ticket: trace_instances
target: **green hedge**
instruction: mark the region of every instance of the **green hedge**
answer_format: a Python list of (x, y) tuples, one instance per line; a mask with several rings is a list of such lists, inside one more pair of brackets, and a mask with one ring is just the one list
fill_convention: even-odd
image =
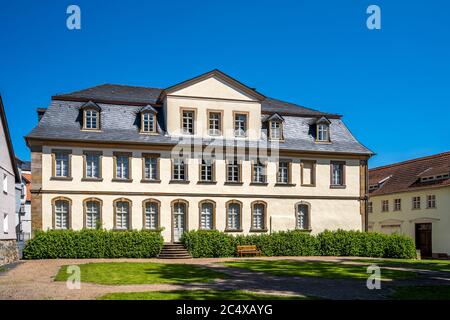
[(65, 230), (50, 230), (37, 232), (32, 240), (27, 242), (23, 252), (23, 258), (28, 259), (76, 258), (147, 258), (156, 257), (163, 245), (163, 238), (160, 231), (117, 231), (95, 230), (83, 230), (79, 231)]
[(413, 240), (405, 236), (395, 234), (389, 235), (377, 233), (368, 233), (356, 231), (346, 231), (342, 230), (332, 231), (325, 231), (315, 236), (301, 231), (294, 231), (276, 232), (271, 234), (251, 235), (243, 235), (235, 236), (215, 230), (213, 231), (192, 231), (185, 233), (182, 239), (185, 246), (193, 257), (228, 257), (237, 255), (236, 246), (245, 244), (250, 245), (256, 245), (263, 256), (311, 256), (315, 255), (326, 256), (351, 256), (397, 258), (416, 258), (416, 252)]

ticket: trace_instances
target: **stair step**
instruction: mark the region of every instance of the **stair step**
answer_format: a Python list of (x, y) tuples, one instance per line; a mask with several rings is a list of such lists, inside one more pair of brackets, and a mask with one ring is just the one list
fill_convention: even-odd
[(188, 251), (186, 249), (183, 244), (179, 244), (167, 243), (165, 244), (164, 244), (162, 249), (159, 255), (158, 254), (158, 258), (163, 259), (188, 259), (192, 258)]

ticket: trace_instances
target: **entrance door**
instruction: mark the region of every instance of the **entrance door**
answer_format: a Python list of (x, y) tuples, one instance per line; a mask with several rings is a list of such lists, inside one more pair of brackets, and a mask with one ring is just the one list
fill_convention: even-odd
[(179, 242), (185, 230), (186, 220), (186, 204), (181, 202), (179, 202), (174, 204), (173, 221), (173, 241), (175, 242)]
[(420, 249), (421, 255), (423, 257), (431, 257), (432, 255), (432, 224), (430, 223), (419, 223), (415, 225), (415, 235), (416, 249)]

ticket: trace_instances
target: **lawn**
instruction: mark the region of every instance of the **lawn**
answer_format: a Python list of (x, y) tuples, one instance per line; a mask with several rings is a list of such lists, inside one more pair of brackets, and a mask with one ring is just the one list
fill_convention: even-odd
[[(225, 278), (224, 274), (205, 267), (185, 264), (142, 263), (137, 263), (116, 262), (112, 263), (94, 263), (80, 264), (81, 278), (81, 282), (90, 282), (100, 284), (118, 285), (123, 284), (135, 284), (178, 283), (187, 283), (208, 282), (218, 278)], [(62, 266), (55, 278), (56, 281), (66, 281), (69, 275), (66, 271), (68, 266)]]
[(390, 299), (403, 300), (450, 300), (450, 285), (442, 285), (440, 286), (414, 286), (396, 287), (393, 294), (389, 296)]
[(0, 267), (0, 272), (6, 272), (7, 269), (5, 267), (1, 266)]
[[(226, 266), (246, 269), (255, 272), (262, 272), (277, 276), (319, 277), (328, 278), (344, 278), (367, 279), (368, 275), (367, 270), (367, 266), (351, 265), (339, 263), (329, 262), (299, 261), (289, 260), (244, 260), (240, 261), (235, 261), (223, 262)], [(417, 275), (413, 272), (381, 269), (382, 280), (402, 279), (413, 278)]]
[(375, 264), (384, 267), (398, 267), (414, 269), (420, 269), (437, 271), (444, 272), (450, 272), (450, 260), (411, 260), (389, 259), (357, 259), (352, 261), (358, 262), (362, 262), (371, 264)]
[(286, 296), (263, 294), (239, 290), (179, 290), (177, 291), (166, 291), (144, 292), (136, 292), (114, 293), (105, 295), (99, 298), (101, 300), (298, 300), (311, 299), (303, 296)]

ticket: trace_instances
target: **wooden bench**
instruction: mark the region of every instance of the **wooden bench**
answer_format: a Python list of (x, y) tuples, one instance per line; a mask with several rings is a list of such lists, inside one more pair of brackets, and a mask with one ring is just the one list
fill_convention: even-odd
[(237, 248), (237, 252), (240, 257), (241, 257), (245, 254), (255, 254), (256, 256), (260, 256), (260, 251), (258, 250), (257, 249), (256, 245), (238, 245)]

